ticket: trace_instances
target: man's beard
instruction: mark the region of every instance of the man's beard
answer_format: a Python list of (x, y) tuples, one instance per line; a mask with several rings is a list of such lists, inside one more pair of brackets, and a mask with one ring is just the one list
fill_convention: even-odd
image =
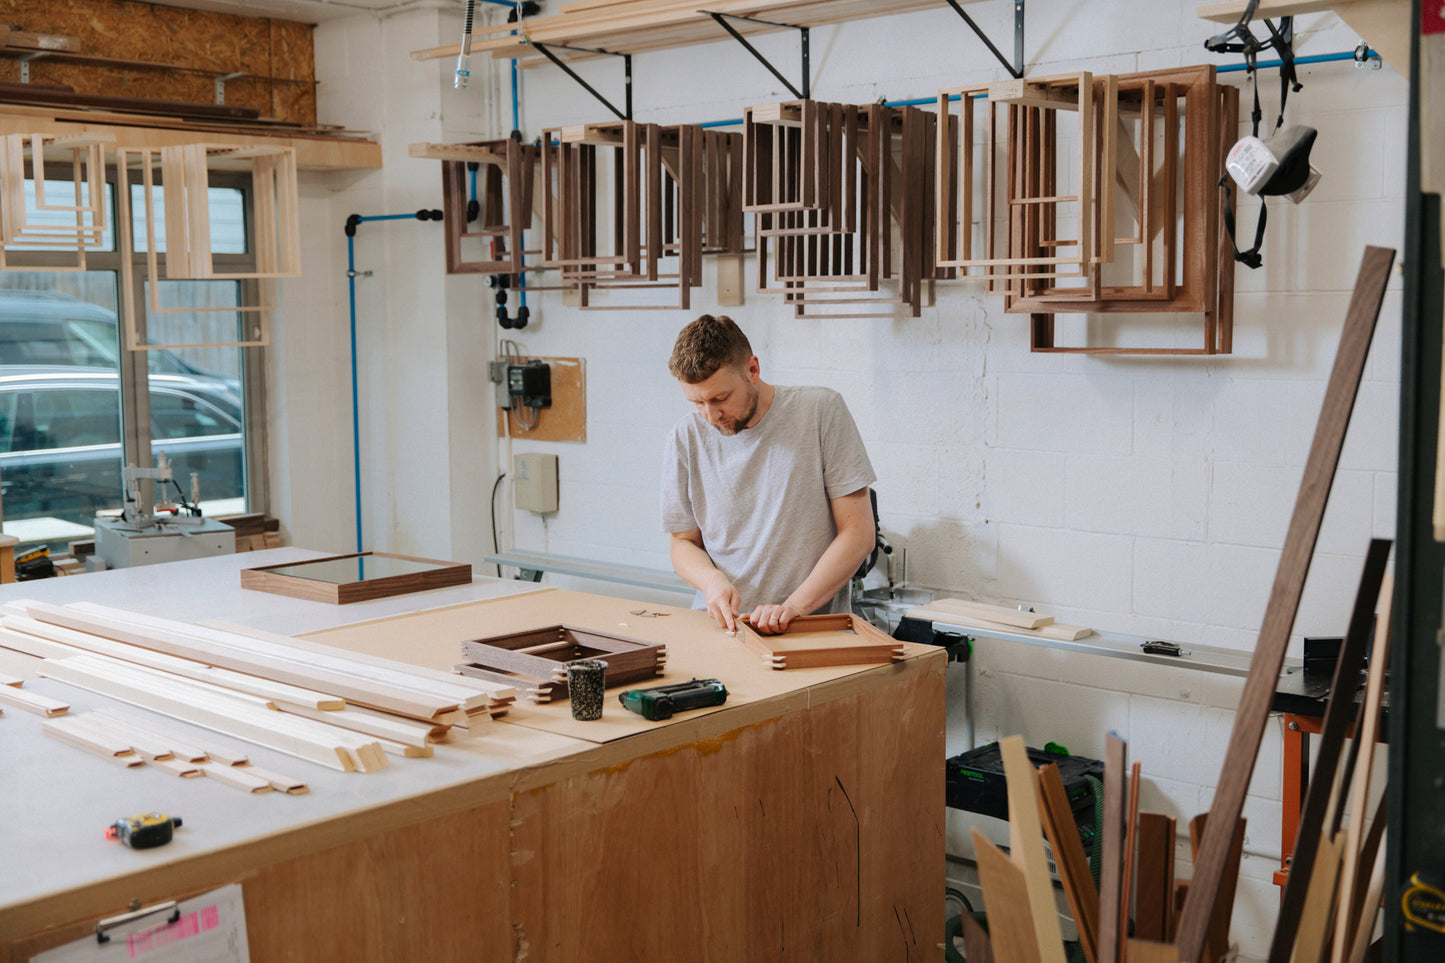
[(726, 436), (734, 436), (744, 429), (753, 419), (757, 411), (760, 393), (756, 387), (751, 387), (751, 403), (747, 411), (738, 419), (729, 419), (721, 425), (714, 423), (714, 427)]

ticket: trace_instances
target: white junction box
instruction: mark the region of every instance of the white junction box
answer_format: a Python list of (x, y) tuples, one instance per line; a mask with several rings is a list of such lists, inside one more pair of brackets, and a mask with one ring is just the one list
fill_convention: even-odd
[(558, 459), (556, 455), (532, 453), (514, 455), (514, 501), (517, 509), (541, 513), (551, 513), (558, 511)]

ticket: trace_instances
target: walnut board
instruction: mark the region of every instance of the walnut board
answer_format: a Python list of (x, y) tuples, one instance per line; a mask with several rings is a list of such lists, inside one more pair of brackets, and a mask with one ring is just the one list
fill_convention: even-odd
[(512, 356), (499, 359), (511, 363), (522, 363), (534, 360), (546, 361), (551, 367), (552, 405), (539, 410), (536, 428), (526, 430), (510, 412), (498, 408), (496, 426), (499, 435), (510, 435), (515, 438), (542, 441), (586, 442), (587, 438), (585, 358)]
[[(704, 612), (664, 605), (647, 606), (657, 617), (642, 617), (631, 614), (637, 602), (557, 589), (546, 589), (526, 595), (473, 602), (323, 630), (302, 636), (311, 641), (376, 656), (395, 651), (399, 639), (405, 639), (410, 663), (451, 672), (463, 640), (529, 630), (540, 624), (564, 623), (667, 645), (667, 669), (646, 686), (684, 682), (694, 678), (718, 678), (728, 687), (725, 705), (679, 713), (669, 720), (652, 722), (624, 709), (614, 700), (606, 700), (600, 721), (574, 721), (567, 702), (536, 705), (519, 700), (497, 721), (602, 743), (780, 695), (795, 693), (806, 699), (809, 687), (871, 669), (869, 665), (834, 666), (775, 672), (763, 666), (741, 638), (731, 638)], [(905, 660), (937, 653), (933, 646), (901, 644)]]
[[(377, 552), (363, 552), (241, 570), (241, 588), (336, 604), (358, 602), (471, 583), (472, 578), (470, 563), (458, 563)], [(410, 573), (348, 583), (330, 583), (283, 574), (273, 570), (369, 556), (430, 563), (439, 567), (424, 572)]]

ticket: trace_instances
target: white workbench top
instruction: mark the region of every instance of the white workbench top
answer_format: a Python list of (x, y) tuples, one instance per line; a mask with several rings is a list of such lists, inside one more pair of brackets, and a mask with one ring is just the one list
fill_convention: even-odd
[[(236, 750), (260, 765), (308, 782), (310, 793), (296, 796), (275, 792), (253, 796), (206, 778), (181, 779), (148, 766), (128, 770), (42, 735), (40, 717), (7, 707), (0, 721), (0, 812), (6, 816), (0, 836), (6, 871), (0, 873), (0, 941), (35, 929), (37, 921), (19, 907), (47, 896), (165, 866), (349, 815), (592, 748), (589, 743), (524, 727), (492, 724), (481, 737), (436, 746), (433, 758), (390, 758), (392, 765), (377, 773), (342, 773), (132, 707), (48, 678), (26, 682), (26, 689), (68, 701), (76, 713), (104, 704), (193, 735), (200, 746)], [(442, 606), (533, 591), (535, 585), (481, 577), (469, 585), (347, 605), (333, 605), (240, 589), (238, 572), (243, 567), (282, 563), (326, 554), (296, 549), (277, 549), (12, 584), (0, 588), (0, 602), (30, 598), (59, 604), (84, 600), (186, 621), (218, 619), (289, 634)], [(133, 851), (103, 837), (105, 828), (120, 817), (158, 810), (184, 819), (172, 843), (153, 850)]]

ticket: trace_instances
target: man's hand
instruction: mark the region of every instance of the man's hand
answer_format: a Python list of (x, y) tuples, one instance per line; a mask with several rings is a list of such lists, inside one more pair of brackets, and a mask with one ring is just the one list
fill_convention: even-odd
[(760, 605), (749, 616), (750, 625), (761, 634), (770, 635), (784, 633), (792, 621), (802, 613), (786, 603), (780, 604)]
[(709, 615), (723, 628), (730, 632), (736, 632), (738, 627), (737, 612), (741, 600), (739, 592), (721, 571), (714, 570), (713, 574), (702, 588)]

